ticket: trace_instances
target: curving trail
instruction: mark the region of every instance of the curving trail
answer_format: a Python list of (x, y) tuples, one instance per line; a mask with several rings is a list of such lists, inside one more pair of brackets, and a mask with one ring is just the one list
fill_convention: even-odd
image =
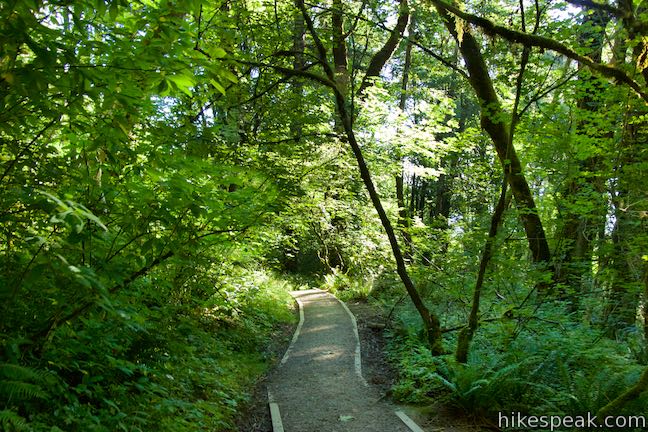
[(280, 365), (270, 378), (268, 384), (268, 394), (273, 422), (274, 432), (333, 432), (423, 432), (413, 423), (408, 427), (405, 422), (412, 421), (392, 405), (381, 399), (380, 394), (366, 384), (361, 372), (360, 347), (355, 320), (344, 304), (327, 292), (319, 290), (304, 290), (291, 293), (300, 304), (300, 322), (291, 343)]

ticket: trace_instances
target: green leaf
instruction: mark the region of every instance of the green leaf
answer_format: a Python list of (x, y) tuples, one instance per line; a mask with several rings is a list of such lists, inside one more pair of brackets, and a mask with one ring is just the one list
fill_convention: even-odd
[(219, 47), (214, 47), (207, 49), (207, 53), (213, 58), (217, 59), (224, 58), (227, 54), (227, 52), (223, 49)]
[(218, 73), (220, 76), (226, 79), (235, 84), (239, 82), (238, 78), (231, 72), (229, 70), (225, 69), (221, 69)]
[(222, 95), (226, 95), (226, 90), (220, 83), (213, 79), (211, 79), (210, 82)]
[(181, 91), (189, 96), (192, 96), (191, 87), (195, 85), (194, 77), (182, 74), (184, 75), (177, 75), (169, 76), (168, 79), (169, 80), (176, 84), (177, 88)]

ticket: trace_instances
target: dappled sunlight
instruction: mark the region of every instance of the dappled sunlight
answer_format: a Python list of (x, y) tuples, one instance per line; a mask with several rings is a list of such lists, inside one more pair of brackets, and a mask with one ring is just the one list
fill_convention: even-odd
[(320, 290), (313, 289), (311, 290), (300, 291), (298, 297), (301, 299), (312, 297), (323, 297), (325, 296), (325, 292)]
[[(353, 354), (344, 344), (340, 343), (341, 344), (333, 344), (319, 345), (304, 349), (304, 348), (291, 352), (290, 357), (299, 361), (316, 362), (323, 366), (328, 362), (333, 363), (342, 360), (351, 359)], [(353, 370), (352, 359), (349, 363), (349, 370)]]
[(322, 324), (322, 325), (311, 327), (307, 329), (302, 329), (302, 334), (306, 334), (315, 333), (326, 331), (328, 330), (340, 328), (340, 324)]
[(335, 361), (344, 355), (344, 353), (340, 351), (324, 351), (319, 354), (316, 354), (312, 357), (314, 361), (324, 362), (327, 361)]
[[(341, 408), (347, 382), (365, 390), (361, 354), (374, 384), (374, 370), (392, 373), (386, 362), (373, 366), (386, 350), (402, 381), (393, 386), (393, 398), (427, 405), (444, 397), (477, 417), (496, 418), (495, 408), (571, 414), (581, 412), (639, 413), (648, 405), (648, 104), (648, 2), (625, 0), (490, 1), (411, 0), (66, 1), (24, 0), (0, 3), (0, 373), (0, 430), (162, 430), (190, 432), (234, 430), (247, 405), (261, 406), (253, 386), (276, 372), (313, 399), (298, 399), (294, 409)], [(362, 428), (340, 414), (319, 424), (286, 428), (296, 432), (399, 431), (388, 423)], [(335, 388), (335, 397), (317, 399), (317, 387)]]

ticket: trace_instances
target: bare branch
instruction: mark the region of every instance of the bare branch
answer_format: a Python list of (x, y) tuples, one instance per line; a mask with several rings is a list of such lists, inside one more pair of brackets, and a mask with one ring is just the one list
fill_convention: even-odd
[(469, 78), (467, 72), (457, 66), (446, 59), (437, 54), (431, 49), (423, 45), (418, 41), (412, 38), (405, 38), (409, 41), (424, 52), (443, 64), (444, 65), (458, 73), (464, 78), (468, 80)]

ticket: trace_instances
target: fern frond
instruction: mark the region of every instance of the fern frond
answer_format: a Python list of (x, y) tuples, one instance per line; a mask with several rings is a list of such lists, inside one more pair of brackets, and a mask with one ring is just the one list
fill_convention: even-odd
[(5, 378), (10, 380), (23, 381), (38, 380), (42, 378), (43, 372), (39, 371), (23, 366), (15, 364), (5, 363), (0, 363), (0, 379)]
[(438, 380), (440, 382), (451, 391), (456, 392), (457, 388), (455, 384), (446, 379), (442, 376), (439, 374), (434, 373), (430, 375), (430, 378), (434, 380)]
[(26, 420), (22, 417), (16, 413), (10, 410), (0, 410), (0, 429), (6, 431), (21, 431), (28, 430), (29, 428)]
[(42, 399), (46, 398), (46, 394), (39, 385), (20, 381), (8, 380), (0, 381), (0, 399), (16, 401), (17, 400), (28, 400), (38, 398)]

